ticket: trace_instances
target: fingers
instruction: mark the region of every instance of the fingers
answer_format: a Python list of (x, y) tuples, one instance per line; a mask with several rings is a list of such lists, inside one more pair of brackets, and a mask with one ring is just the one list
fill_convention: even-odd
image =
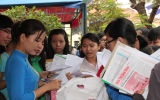
[(142, 89), (137, 93), (142, 94), (143, 94), (145, 90), (146, 89)]
[(143, 94), (145, 90), (145, 89), (144, 88), (139, 91), (137, 91), (134, 93)]
[(48, 78), (50, 78), (54, 76), (55, 74), (55, 72), (53, 71), (48, 71), (47, 79)]
[(70, 73), (66, 73), (66, 76), (68, 80), (72, 79), (73, 78), (71, 74)]
[(49, 74), (55, 74), (55, 72), (53, 71), (49, 71)]
[(94, 77), (91, 75), (86, 75), (81, 78), (83, 78)]

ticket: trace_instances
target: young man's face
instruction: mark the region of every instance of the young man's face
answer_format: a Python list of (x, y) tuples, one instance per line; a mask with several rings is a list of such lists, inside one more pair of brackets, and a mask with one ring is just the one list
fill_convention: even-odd
[(160, 46), (160, 39), (156, 39), (158, 40), (149, 41), (149, 45), (152, 46)]

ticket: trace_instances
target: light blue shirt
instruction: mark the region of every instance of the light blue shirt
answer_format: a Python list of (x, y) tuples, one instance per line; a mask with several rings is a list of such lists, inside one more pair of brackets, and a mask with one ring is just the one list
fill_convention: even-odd
[(39, 75), (32, 67), (29, 63), (28, 60), (28, 55), (25, 54), (17, 50), (14, 50), (8, 59), (6, 66), (5, 75), (6, 79), (7, 87), (9, 98), (11, 100), (35, 100), (36, 94), (35, 96), (34, 90), (36, 90), (38, 88), (39, 78), (40, 80)]
[[(5, 52), (3, 52), (0, 56), (1, 57), (0, 68), (0, 72), (3, 72), (4, 74), (6, 65), (7, 60), (9, 57), (9, 55)], [(6, 98), (8, 100), (9, 100), (7, 89), (8, 88), (3, 88), (5, 89), (0, 90), (1, 94), (2, 92), (3, 94)], [(5, 76), (4, 77), (3, 75), (2, 80), (5, 80)]]

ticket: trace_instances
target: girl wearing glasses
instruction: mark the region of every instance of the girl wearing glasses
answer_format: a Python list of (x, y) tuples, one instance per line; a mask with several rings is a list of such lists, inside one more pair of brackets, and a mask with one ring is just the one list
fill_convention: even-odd
[(11, 42), (11, 33), (10, 35), (11, 31), (11, 27), (12, 27), (14, 23), (13, 22), (9, 17), (4, 15), (0, 15), (0, 54), (4, 52), (5, 51), (5, 47)]
[(107, 38), (105, 34), (102, 32), (100, 33), (98, 33), (98, 35), (100, 39), (100, 47), (99, 51), (103, 51), (104, 48), (106, 48), (106, 38)]
[[(107, 27), (106, 27), (104, 31), (107, 37), (107, 41), (106, 44), (107, 48), (111, 51), (113, 51), (113, 50), (115, 46), (117, 41), (119, 41), (123, 43), (132, 47), (135, 47), (135, 45), (137, 38), (136, 39), (137, 34), (134, 27), (133, 23), (129, 20), (125, 18), (118, 18), (109, 23)], [(107, 90), (109, 97), (113, 100), (132, 100), (132, 97), (129, 95), (121, 93), (116, 89), (110, 86), (107, 86)]]

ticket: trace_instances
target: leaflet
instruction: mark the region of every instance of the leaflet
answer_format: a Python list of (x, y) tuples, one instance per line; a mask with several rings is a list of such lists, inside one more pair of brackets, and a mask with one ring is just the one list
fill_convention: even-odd
[(128, 93), (129, 94), (134, 94), (135, 92), (145, 88), (145, 92), (143, 93), (147, 94), (148, 92), (148, 84), (151, 72), (151, 71), (155, 65), (156, 64), (160, 61), (146, 54), (128, 46), (119, 42), (118, 42), (115, 47), (108, 62), (105, 67), (101, 75), (102, 81), (109, 84), (114, 87)]

